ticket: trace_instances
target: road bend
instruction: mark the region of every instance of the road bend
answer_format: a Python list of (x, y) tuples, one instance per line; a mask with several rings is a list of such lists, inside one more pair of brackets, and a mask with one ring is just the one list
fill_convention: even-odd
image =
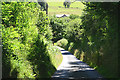
[(57, 79), (61, 80), (74, 79), (80, 79), (84, 78), (86, 80), (86, 79), (93, 80), (104, 80), (102, 76), (95, 70), (85, 63), (79, 60), (73, 55), (69, 52), (60, 47), (57, 46), (57, 49), (58, 47), (61, 51), (63, 58), (62, 63), (60, 65), (57, 69), (57, 70), (52, 77), (52, 79), (56, 79), (59, 80)]

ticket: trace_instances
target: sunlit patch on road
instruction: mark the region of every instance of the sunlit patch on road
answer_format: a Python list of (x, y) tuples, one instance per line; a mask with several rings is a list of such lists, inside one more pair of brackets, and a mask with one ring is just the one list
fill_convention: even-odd
[(99, 73), (95, 71), (95, 70), (85, 63), (79, 60), (73, 55), (68, 51), (67, 51), (62, 48), (58, 47), (61, 51), (63, 58), (63, 60), (61, 64), (58, 68), (57, 70), (52, 77), (53, 78), (57, 78), (55, 77), (62, 78), (72, 79), (87, 78), (102, 78), (102, 76), (98, 74)]

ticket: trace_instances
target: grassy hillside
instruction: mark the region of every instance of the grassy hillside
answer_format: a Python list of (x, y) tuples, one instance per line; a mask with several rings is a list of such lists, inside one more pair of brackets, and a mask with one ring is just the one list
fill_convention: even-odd
[(65, 8), (63, 4), (63, 2), (48, 2), (49, 8), (48, 7), (48, 12), (49, 16), (57, 14), (74, 14), (81, 15), (83, 10), (81, 9), (84, 9), (84, 6), (81, 2), (77, 1), (73, 3), (71, 3), (70, 8)]

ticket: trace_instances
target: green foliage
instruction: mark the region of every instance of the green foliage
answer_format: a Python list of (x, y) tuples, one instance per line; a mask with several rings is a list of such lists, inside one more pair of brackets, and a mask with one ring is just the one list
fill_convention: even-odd
[(48, 3), (44, 0), (40, 1), (38, 1), (38, 3), (41, 7), (41, 10), (46, 11), (46, 14), (48, 14)]
[[(117, 67), (117, 52), (118, 48), (116, 42), (117, 44), (118, 39), (118, 35), (117, 31), (118, 27), (117, 22), (118, 22), (117, 15), (116, 15), (118, 11), (117, 10), (115, 7), (117, 7), (118, 3), (85, 3), (87, 7), (86, 8), (82, 17), (81, 18), (82, 20), (81, 29), (83, 29), (82, 35), (76, 43), (75, 37), (74, 40), (72, 37), (74, 44), (75, 42), (74, 46), (76, 46), (72, 48), (73, 52), (77, 52), (74, 50), (76, 49), (80, 50), (78, 51), (80, 55), (76, 55), (76, 53), (73, 53), (77, 56), (78, 56), (82, 55), (84, 53), (83, 61), (87, 62), (87, 63), (93, 67), (97, 66), (96, 70), (97, 68), (101, 74), (102, 74), (107, 78), (114, 78), (118, 76), (119, 75), (115, 75), (118, 74)], [(116, 68), (116, 70), (114, 70), (114, 73), (112, 73), (113, 71), (112, 72), (111, 68)], [(101, 68), (102, 70), (101, 66), (104, 67), (104, 71), (100, 70)], [(106, 10), (106, 8), (107, 6), (108, 10)], [(105, 8), (104, 5), (106, 5), (106, 6)], [(108, 74), (109, 75), (104, 75), (106, 74)], [(113, 64), (111, 64), (114, 63), (114, 67)], [(73, 35), (76, 36), (78, 35)], [(110, 8), (108, 8), (109, 6)], [(82, 54), (80, 53), (82, 52)], [(112, 62), (110, 63), (108, 62)], [(110, 13), (112, 14), (109, 14)], [(111, 55), (113, 56), (110, 56)]]
[(55, 45), (65, 48), (66, 48), (66, 47), (68, 43), (68, 42), (64, 37), (62, 40), (61, 38), (58, 42), (57, 40), (57, 44), (56, 42)]
[(80, 17), (79, 16), (74, 14), (72, 14), (68, 17), (71, 19), (75, 19)]
[[(117, 7), (118, 9), (118, 3), (86, 3), (87, 8), (86, 6), (85, 12), (82, 18), (82, 28), (85, 29), (85, 33), (84, 31), (85, 36), (87, 39), (87, 45), (85, 47), (89, 48), (83, 52), (85, 52), (86, 60), (85, 60), (89, 65), (92, 61), (93, 64), (98, 66), (98, 69), (100, 66), (104, 66), (104, 71), (105, 69), (108, 75), (105, 75), (105, 77), (110, 78), (110, 77), (113, 78), (119, 76), (114, 74), (118, 74), (118, 73), (117, 69), (113, 71), (112, 71), (111, 70), (113, 64), (110, 64), (113, 63), (114, 63), (114, 68), (117, 68), (117, 59), (114, 58), (117, 57), (117, 52), (118, 48), (117, 47), (118, 35), (117, 31), (118, 29), (118, 17), (117, 13), (118, 13)], [(104, 74), (104, 72), (99, 72), (102, 74)], [(111, 73), (112, 74), (114, 75), (112, 77)], [(108, 62), (112, 62), (110, 63)], [(115, 72), (113, 73), (111, 72)], [(110, 55), (112, 56), (109, 56)]]
[[(60, 50), (54, 46), (50, 45), (48, 47), (48, 53), (49, 51), (51, 61), (55, 67), (56, 68), (59, 66), (62, 61), (62, 55)], [(56, 70), (52, 70), (54, 71)], [(54, 73), (55, 72), (53, 72), (53, 73)]]
[(69, 8), (71, 3), (70, 0), (64, 0), (66, 1), (62, 4), (66, 7), (64, 8)]
[(66, 38), (71, 42), (80, 40), (80, 36), (81, 38), (83, 31), (84, 33), (84, 29), (81, 29), (81, 25), (80, 27), (81, 23), (81, 19), (77, 18), (75, 20), (71, 20), (68, 24), (65, 30), (66, 34)]
[[(2, 77), (5, 78), (34, 78), (32, 79), (38, 78), (42, 78), (49, 77), (53, 74), (56, 69), (58, 64), (60, 64), (60, 63), (62, 59), (60, 52), (57, 50), (55, 51), (55, 49), (57, 49), (52, 47), (52, 42), (50, 41), (52, 38), (52, 31), (48, 24), (49, 24), (49, 20), (46, 15), (42, 12), (40, 11), (40, 7), (37, 3), (21, 2), (3, 2), (2, 5), (2, 37), (3, 47), (2, 57), (3, 61), (2, 66), (3, 72)], [(57, 56), (53, 53), (58, 53), (60, 57), (59, 59)], [(53, 58), (53, 56), (56, 58), (56, 63)], [(51, 49), (54, 50), (54, 51), (51, 51)], [(49, 46), (49, 50), (48, 48)]]
[[(56, 32), (56, 34), (60, 30), (60, 32), (59, 33), (63, 31), (65, 35), (60, 37), (65, 38), (68, 40), (67, 46), (66, 50), (67, 49), (72, 53), (78, 58), (83, 61), (87, 63), (91, 66), (95, 68), (106, 78), (117, 78), (118, 76), (118, 60), (117, 56), (118, 46), (117, 41), (118, 43), (118, 8), (119, 10), (118, 4), (120, 3), (108, 3), (110, 2), (103, 3), (105, 2), (100, 3), (90, 2), (83, 3), (87, 6), (86, 7), (82, 16), (81, 19), (77, 18), (73, 15), (70, 16), (70, 20), (67, 24), (62, 30), (55, 28), (57, 29), (52, 31)], [(114, 70), (110, 70), (113, 69), (114, 67)], [(56, 38), (58, 38), (57, 35)], [(100, 69), (105, 69), (103, 70)], [(72, 43), (72, 47), (71, 45)], [(108, 75), (105, 75), (106, 74)]]
[(55, 42), (59, 40), (64, 37), (65, 37), (66, 34), (65, 31), (67, 25), (70, 20), (70, 19), (66, 17), (67, 18), (60, 18), (54, 17), (50, 17), (50, 25), (53, 31), (53, 41)]
[[(5, 77), (22, 78), (30, 77), (28, 78), (34, 78), (35, 74), (33, 72), (32, 65), (30, 64), (32, 63), (27, 60), (27, 56), (31, 53), (29, 52), (30, 48), (30, 45), (32, 45), (37, 35), (36, 36), (37, 30), (35, 24), (36, 23), (31, 24), (33, 25), (29, 24), (33, 21), (34, 22), (34, 21), (37, 16), (35, 16), (33, 19), (33, 15), (36, 15), (37, 9), (36, 4), (34, 3), (29, 4), (27, 3), (19, 3), (15, 2), (11, 3), (7, 3), (3, 2), (2, 5), (2, 31), (3, 51), (3, 73), (4, 71), (3, 78)], [(5, 69), (10, 68), (10, 70), (8, 71)], [(33, 6), (34, 10), (30, 7)], [(32, 15), (33, 10), (35, 13), (33, 14)], [(11, 66), (6, 66), (9, 65)], [(29, 7), (29, 11), (28, 9)], [(30, 16), (27, 16), (28, 15)]]
[[(69, 40), (70, 41), (72, 41), (72, 38), (74, 40), (75, 38), (76, 42), (80, 37), (84, 31), (84, 29), (81, 29), (81, 25), (80, 27), (81, 23), (81, 19), (79, 18), (70, 19), (69, 17), (62, 18), (50, 17), (50, 25), (52, 29), (53, 33), (53, 41), (55, 42), (63, 38), (65, 38)], [(76, 14), (75, 16), (77, 16)]]
[(37, 22), (37, 26), (39, 30), (39, 34), (45, 36), (46, 39), (50, 40), (53, 38), (52, 34), (53, 36), (52, 31), (51, 27), (47, 26), (49, 25), (49, 21), (47, 16), (44, 15), (46, 14), (40, 13), (39, 16), (39, 18)]

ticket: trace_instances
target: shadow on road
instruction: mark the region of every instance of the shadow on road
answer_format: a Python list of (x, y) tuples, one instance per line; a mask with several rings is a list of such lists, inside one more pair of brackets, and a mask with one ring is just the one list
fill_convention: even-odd
[(61, 49), (61, 52), (63, 56), (63, 60), (59, 68), (52, 77), (53, 79), (51, 80), (67, 80), (71, 79), (80, 80), (106, 80), (104, 79), (103, 79), (101, 75), (99, 75), (99, 73), (92, 68), (90, 66), (83, 62), (79, 60), (73, 55), (71, 55), (73, 54), (65, 50)]
[(62, 55), (71, 55), (73, 54), (65, 50), (61, 50)]

